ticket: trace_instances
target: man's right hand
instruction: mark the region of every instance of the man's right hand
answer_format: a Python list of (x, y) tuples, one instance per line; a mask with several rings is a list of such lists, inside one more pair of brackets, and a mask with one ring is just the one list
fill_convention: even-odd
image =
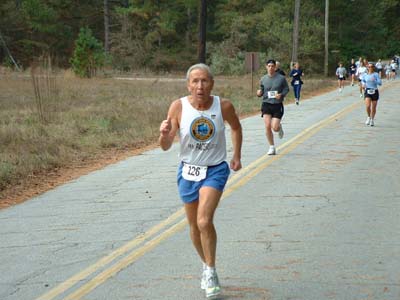
[(160, 134), (162, 137), (166, 137), (168, 136), (170, 132), (172, 127), (171, 122), (171, 118), (169, 115), (166, 120), (163, 120), (160, 126)]

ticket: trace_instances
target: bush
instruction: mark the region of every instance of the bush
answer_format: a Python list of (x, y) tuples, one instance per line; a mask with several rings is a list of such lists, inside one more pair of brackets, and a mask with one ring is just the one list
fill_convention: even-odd
[(210, 43), (210, 65), (212, 70), (215, 75), (239, 75), (244, 74), (244, 66), (245, 54), (238, 49), (230, 40), (217, 44)]
[(72, 57), (70, 61), (74, 73), (81, 77), (92, 77), (95, 73), (96, 69), (104, 65), (105, 56), (101, 42), (100, 42), (93, 36), (92, 32), (88, 27), (80, 28), (80, 32), (78, 38), (75, 42), (75, 49)]

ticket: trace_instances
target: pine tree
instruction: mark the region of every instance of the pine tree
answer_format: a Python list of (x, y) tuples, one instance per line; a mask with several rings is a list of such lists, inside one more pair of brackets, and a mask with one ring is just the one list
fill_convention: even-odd
[(102, 44), (94, 37), (91, 30), (87, 27), (82, 27), (80, 31), (78, 38), (75, 42), (75, 49), (72, 57), (70, 61), (74, 72), (78, 75), (82, 77), (92, 77), (95, 73), (96, 69), (104, 64), (105, 56), (103, 50)]

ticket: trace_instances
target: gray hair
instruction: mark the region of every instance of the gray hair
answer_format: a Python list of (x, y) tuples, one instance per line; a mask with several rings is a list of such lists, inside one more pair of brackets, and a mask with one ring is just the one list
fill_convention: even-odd
[(207, 72), (210, 79), (213, 80), (213, 75), (209, 66), (205, 64), (201, 63), (197, 63), (199, 64), (192, 65), (188, 70), (186, 76), (186, 80), (189, 81), (190, 75), (191, 72), (196, 69), (200, 69), (205, 71)]

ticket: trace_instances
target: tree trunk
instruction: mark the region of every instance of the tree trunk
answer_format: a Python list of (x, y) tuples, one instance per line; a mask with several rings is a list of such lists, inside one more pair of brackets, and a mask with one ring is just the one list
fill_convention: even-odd
[(295, 3), (294, 19), (293, 30), (293, 47), (292, 51), (291, 68), (293, 64), (293, 63), (298, 61), (298, 49), (299, 29), (299, 23), (300, 5), (300, 1), (302, 0), (296, 0)]
[(106, 54), (108, 54), (110, 49), (109, 32), (109, 5), (108, 0), (104, 0), (104, 50)]
[(325, 49), (324, 68), (324, 74), (327, 78), (328, 74), (328, 61), (329, 63), (328, 56), (329, 53), (328, 48), (329, 50), (328, 45), (329, 38), (328, 40), (329, 32), (329, 0), (326, 0), (325, 3)]
[(0, 42), (1, 46), (5, 49), (4, 50), (8, 56), (10, 60), (11, 60), (18, 71), (22, 71), (21, 70), (19, 66), (15, 60), (14, 59), (5, 42), (5, 41), (2, 36), (1, 32), (0, 31)]
[(198, 61), (201, 63), (205, 63), (206, 59), (206, 33), (207, 13), (207, 1), (205, 0), (201, 0), (200, 18), (199, 35), (198, 56)]
[(187, 22), (186, 39), (186, 46), (188, 49), (191, 45), (191, 29), (192, 25), (191, 18), (191, 10), (189, 6), (187, 9)]

